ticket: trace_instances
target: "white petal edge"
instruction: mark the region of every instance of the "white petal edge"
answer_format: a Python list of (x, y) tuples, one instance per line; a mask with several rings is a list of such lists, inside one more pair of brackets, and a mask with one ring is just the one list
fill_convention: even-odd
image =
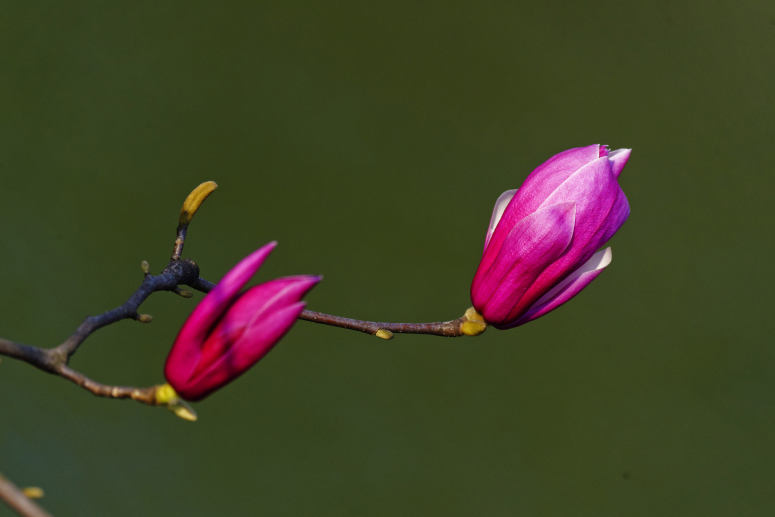
[(618, 177), (623, 169), (629, 158), (631, 153), (631, 149), (618, 149), (613, 151), (609, 152), (608, 157), (611, 163), (612, 167), (613, 174)]
[(597, 252), (581, 266), (553, 288), (545, 294), (530, 307), (540, 307), (549, 302), (568, 287), (572, 283), (578, 278), (584, 274), (594, 271), (603, 269), (611, 263), (612, 259), (612, 252), (611, 247), (608, 247)]
[(516, 193), (518, 189), (512, 189), (504, 192), (499, 196), (495, 203), (485, 239), (484, 249), (486, 249), (490, 239), (496, 228), (506, 208)]

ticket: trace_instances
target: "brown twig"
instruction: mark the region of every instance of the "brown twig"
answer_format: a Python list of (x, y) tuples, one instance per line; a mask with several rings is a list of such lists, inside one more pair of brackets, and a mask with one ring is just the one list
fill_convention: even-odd
[(24, 494), (25, 493), (9, 480), (0, 473), (0, 500), (4, 501), (9, 507), (23, 517), (51, 517), (51, 515)]
[[(391, 339), (394, 333), (427, 334), (448, 337), (459, 337), (465, 335), (477, 335), (483, 332), (486, 327), (483, 318), (470, 308), (463, 316), (450, 321), (423, 323), (375, 322), (343, 317), (310, 310), (305, 310), (300, 314), (299, 319), (322, 324), (359, 331), (385, 339)], [(204, 279), (199, 278), (187, 285), (203, 292), (209, 292), (216, 285)]]
[(469, 320), (464, 316), (453, 320), (439, 322), (417, 323), (383, 322), (367, 321), (343, 317), (310, 310), (304, 310), (299, 317), (301, 319), (322, 324), (359, 331), (380, 337), (389, 338), (392, 333), (427, 334), (448, 337), (457, 337), (465, 335), (462, 324)]

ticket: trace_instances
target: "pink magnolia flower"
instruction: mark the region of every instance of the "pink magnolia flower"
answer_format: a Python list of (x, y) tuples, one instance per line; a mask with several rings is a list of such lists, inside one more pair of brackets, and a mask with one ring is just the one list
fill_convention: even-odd
[(623, 224), (630, 212), (628, 200), (616, 181), (630, 155), (631, 149), (608, 150), (606, 146), (592, 145), (567, 150), (554, 156), (533, 171), (518, 190), (505, 191), (496, 202), (487, 233), (482, 257), (471, 286), (471, 297), (474, 306), (487, 322), (499, 328), (508, 328), (523, 324), (545, 314), (571, 299), (592, 281), (611, 261), (611, 248), (599, 250)]
[(246, 257), (227, 273), (212, 291), (207, 294), (191, 314), (179, 332), (165, 365), (165, 377), (181, 397), (190, 400), (199, 400), (239, 376), (264, 356), (291, 327), (305, 306), (301, 299), (322, 278), (317, 276), (294, 276), (275, 279), (253, 287), (240, 294), (240, 289), (248, 282), (277, 244), (271, 242)]

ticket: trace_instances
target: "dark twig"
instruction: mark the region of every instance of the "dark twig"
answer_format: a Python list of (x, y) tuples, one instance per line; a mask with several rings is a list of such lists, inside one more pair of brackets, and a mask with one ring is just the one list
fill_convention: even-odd
[(9, 480), (0, 474), (0, 500), (2, 500), (13, 510), (23, 517), (51, 517), (51, 515), (24, 494), (25, 493)]
[(19, 343), (2, 338), (0, 338), (0, 354), (24, 361), (50, 373), (56, 373), (55, 364), (50, 357), (51, 350), (36, 347)]
[(27, 345), (0, 338), (0, 354), (24, 361), (42, 370), (62, 377), (71, 381), (98, 396), (114, 398), (127, 398), (152, 405), (157, 404), (156, 395), (157, 386), (141, 388), (105, 385), (93, 380), (68, 366), (70, 359), (87, 337), (100, 328), (127, 318), (132, 318), (141, 321), (149, 319), (147, 315), (138, 314), (137, 310), (144, 300), (155, 291), (175, 291), (179, 284), (187, 284), (198, 279), (199, 269), (195, 262), (183, 259), (169, 262), (160, 275), (146, 274), (140, 286), (124, 304), (98, 315), (87, 317), (72, 335), (59, 345), (53, 348), (44, 348)]
[(198, 278), (199, 268), (194, 262), (182, 259), (171, 261), (159, 275), (146, 274), (140, 286), (124, 304), (98, 315), (87, 317), (70, 337), (54, 349), (59, 354), (69, 358), (75, 353), (82, 342), (92, 333), (98, 329), (126, 318), (141, 319), (137, 311), (139, 307), (153, 292), (165, 290), (170, 291), (175, 291), (179, 284), (186, 284)]
[(101, 314), (87, 317), (67, 339), (54, 348), (44, 348), (32, 346), (0, 338), (0, 354), (26, 362), (42, 370), (65, 378), (98, 396), (114, 398), (126, 398), (153, 405), (165, 404), (181, 418), (195, 419), (195, 414), (167, 387), (160, 393), (160, 385), (142, 388), (106, 385), (95, 381), (68, 366), (69, 361), (86, 339), (96, 330), (124, 319), (134, 319), (141, 322), (151, 322), (151, 315), (137, 313), (140, 306), (155, 291), (170, 291), (186, 297), (188, 292), (181, 290), (178, 286), (191, 284), (199, 281), (199, 268), (194, 262), (181, 257), (188, 226), (193, 216), (206, 198), (218, 186), (213, 182), (203, 182), (189, 194), (183, 204), (179, 218), (172, 258), (159, 275), (151, 275), (148, 263), (144, 260), (140, 266), (145, 276), (140, 286), (123, 304)]

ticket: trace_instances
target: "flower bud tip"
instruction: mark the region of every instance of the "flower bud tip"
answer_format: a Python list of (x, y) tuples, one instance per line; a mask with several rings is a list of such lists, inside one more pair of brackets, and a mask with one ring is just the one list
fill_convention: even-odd
[(150, 265), (148, 261), (146, 260), (142, 260), (140, 265), (141, 269), (144, 274), (149, 274), (150, 270)]
[(142, 313), (144, 314), (138, 314), (136, 318), (136, 320), (142, 323), (150, 323), (153, 319), (152, 315)]
[(169, 409), (178, 417), (184, 420), (193, 422), (197, 421), (198, 417), (196, 413), (189, 405), (182, 401), (178, 401), (176, 404), (169, 406)]

